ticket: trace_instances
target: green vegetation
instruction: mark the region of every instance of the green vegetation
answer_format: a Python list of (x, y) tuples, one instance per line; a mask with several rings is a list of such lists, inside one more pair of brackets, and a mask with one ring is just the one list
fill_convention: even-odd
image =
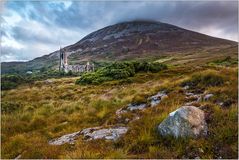
[(20, 85), (25, 84), (31, 84), (36, 81), (49, 79), (50, 78), (54, 78), (71, 77), (78, 76), (79, 74), (71, 72), (66, 73), (53, 70), (45, 70), (43, 67), (41, 71), (42, 72), (34, 72), (31, 74), (6, 74), (1, 76), (1, 88), (2, 90), (6, 90), (13, 89)]
[(1, 76), (1, 89), (4, 90), (16, 88), (19, 84), (24, 84), (22, 83), (31, 82), (25, 79), (22, 76), (18, 75), (3, 75), (5, 76)]
[(110, 81), (114, 80), (125, 79), (129, 77), (131, 77), (135, 75), (135, 73), (142, 72), (150, 72), (154, 73), (167, 69), (167, 66), (163, 64), (157, 63), (139, 62), (133, 61), (135, 62), (116, 62), (99, 69), (96, 72), (86, 73), (81, 76), (81, 78), (76, 81), (76, 84), (99, 84), (106, 81)]
[(226, 58), (218, 60), (213, 61), (209, 63), (209, 65), (213, 65), (224, 66), (228, 66), (237, 65), (238, 64), (238, 60), (236, 58), (232, 58), (229, 56), (226, 57)]

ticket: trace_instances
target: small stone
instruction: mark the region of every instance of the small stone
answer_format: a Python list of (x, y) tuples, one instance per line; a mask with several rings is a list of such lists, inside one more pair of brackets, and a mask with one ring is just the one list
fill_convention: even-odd
[(129, 122), (130, 120), (131, 119), (127, 118), (126, 117), (125, 122)]
[(229, 99), (229, 100), (224, 101), (221, 106), (221, 107), (225, 108), (229, 108), (232, 104), (233, 103), (232, 100)]
[(185, 95), (188, 96), (193, 96), (194, 94), (190, 92), (186, 92)]
[(50, 84), (54, 82), (53, 81), (48, 79), (44, 81), (46, 84)]
[(186, 86), (183, 87), (184, 90), (186, 90), (190, 88), (187, 84)]
[(127, 108), (127, 110), (133, 111), (134, 110), (142, 110), (148, 106), (145, 104), (129, 104)]
[(20, 159), (21, 158), (21, 154), (20, 154), (15, 158), (13, 159)]
[(193, 102), (188, 102), (183, 105), (187, 106), (191, 106), (195, 103), (197, 103), (197, 101), (191, 101)]
[(128, 111), (122, 108), (121, 108), (116, 111), (116, 115), (119, 115), (127, 112)]
[(208, 100), (215, 95), (212, 94), (206, 94), (203, 99), (204, 101), (208, 101)]
[(164, 99), (168, 97), (166, 93), (164, 92), (166, 91), (161, 91), (159, 92), (155, 95), (152, 96), (148, 98), (151, 102), (150, 102), (152, 107), (156, 106), (158, 104)]
[(199, 148), (199, 150), (201, 153), (205, 153), (204, 152), (202, 148)]

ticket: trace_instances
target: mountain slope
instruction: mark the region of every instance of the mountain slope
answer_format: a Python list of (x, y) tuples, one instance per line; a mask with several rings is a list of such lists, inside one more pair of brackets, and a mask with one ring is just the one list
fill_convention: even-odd
[[(211, 37), (206, 35), (191, 31), (172, 25), (160, 22), (146, 21), (132, 21), (130, 22), (125, 22), (113, 25), (103, 28), (88, 35), (76, 43), (72, 45), (65, 47), (68, 53), (69, 57), (71, 63), (79, 63), (83, 61), (94, 60), (92, 61), (103, 60), (123, 60), (140, 58), (157, 57), (170, 54), (181, 53), (190, 53), (198, 51), (225, 48), (238, 45), (237, 43), (232, 41)], [(21, 63), (20, 68), (26, 68), (23, 70), (34, 69), (38, 69), (44, 67), (56, 67), (58, 63), (59, 51), (56, 51), (52, 53), (35, 59), (24, 64)], [(6, 64), (2, 64), (2, 73), (8, 72), (10, 68), (5, 68)]]

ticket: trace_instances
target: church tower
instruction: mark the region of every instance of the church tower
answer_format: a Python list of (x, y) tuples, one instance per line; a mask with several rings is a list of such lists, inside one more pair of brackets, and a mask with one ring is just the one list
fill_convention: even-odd
[(59, 71), (67, 72), (68, 70), (67, 69), (68, 63), (67, 56), (65, 50), (60, 48), (60, 62)]

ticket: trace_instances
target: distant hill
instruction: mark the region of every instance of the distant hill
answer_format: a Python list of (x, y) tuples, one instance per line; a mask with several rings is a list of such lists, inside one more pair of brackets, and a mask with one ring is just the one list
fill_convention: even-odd
[[(172, 54), (176, 54), (193, 53), (204, 50), (207, 51), (215, 51), (215, 49), (223, 49), (237, 46), (237, 42), (227, 40), (213, 37), (181, 28), (173, 25), (159, 22), (149, 21), (132, 21), (130, 22), (126, 22), (120, 23), (106, 27), (91, 33), (76, 43), (65, 48), (68, 52), (70, 63), (81, 63), (87, 61), (111, 61), (118, 60), (141, 59), (157, 57)], [(44, 67), (49, 68), (57, 68), (59, 56), (59, 51), (56, 51), (48, 55), (43, 56), (27, 62), (18, 62), (2, 63), (2, 73), (19, 72), (24, 72), (28, 70), (38, 70)]]

